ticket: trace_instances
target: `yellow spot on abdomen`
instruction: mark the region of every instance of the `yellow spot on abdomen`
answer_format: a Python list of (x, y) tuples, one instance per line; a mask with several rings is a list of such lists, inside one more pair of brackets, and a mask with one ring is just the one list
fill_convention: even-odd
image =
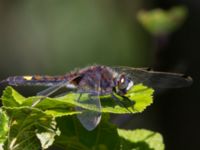
[(24, 76), (22, 77), (26, 80), (31, 80), (32, 78), (32, 76)]

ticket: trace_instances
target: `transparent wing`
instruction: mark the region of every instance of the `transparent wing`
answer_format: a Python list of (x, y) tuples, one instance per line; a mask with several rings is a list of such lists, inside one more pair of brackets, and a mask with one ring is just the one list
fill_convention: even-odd
[(88, 94), (88, 97), (89, 98), (85, 99), (83, 97), (84, 92), (83, 94), (84, 88), (77, 92), (79, 92), (81, 93), (77, 101), (82, 104), (89, 107), (91, 109), (85, 109), (81, 107), (76, 107), (76, 110), (81, 111), (82, 113), (77, 115), (77, 117), (80, 121), (83, 126), (88, 130), (90, 131), (97, 127), (101, 119), (101, 111), (100, 94), (100, 79), (97, 80), (99, 81), (95, 81), (94, 84), (94, 89), (90, 89), (89, 91), (91, 91), (88, 93), (88, 89), (84, 91)]
[(182, 74), (173, 73), (161, 72), (153, 71), (147, 68), (148, 69), (143, 68), (139, 68), (123, 67), (113, 67), (114, 70), (120, 73), (124, 72), (130, 75), (130, 76), (133, 80), (135, 84), (142, 83), (145, 85), (146, 85), (153, 88), (175, 88), (184, 87), (188, 86), (192, 84), (192, 78), (188, 76), (186, 76)]
[[(71, 79), (67, 81), (65, 80), (61, 82), (46, 89), (42, 91), (37, 93), (38, 96), (43, 96), (43, 97), (39, 99), (32, 104), (32, 108), (33, 107), (35, 106), (47, 97), (53, 94), (59, 90), (64, 87), (69, 88), (68, 83), (69, 83), (78, 77), (79, 76), (76, 76)], [(63, 96), (63, 92), (62, 94), (59, 94), (59, 96)], [(65, 92), (64, 92), (65, 94), (67, 93)]]
[(33, 107), (35, 106), (47, 97), (51, 95), (63, 87), (65, 85), (63, 82), (62, 84), (60, 83), (59, 85), (53, 86), (46, 89), (42, 91), (37, 93), (38, 96), (43, 96), (43, 97), (39, 99), (32, 104), (32, 108)]
[(38, 96), (46, 96), (47, 97), (54, 93), (60, 89), (65, 85), (63, 84), (58, 84), (60, 85), (52, 86), (50, 87), (37, 93)]
[[(37, 93), (37, 95), (42, 96), (46, 96), (47, 97), (51, 95), (52, 94), (53, 94), (62, 88), (65, 87), (69, 89), (70, 89), (69, 83), (75, 79), (79, 77), (78, 75), (76, 76), (71, 79), (67, 81), (66, 80), (62, 81), (61, 82), (49, 87), (49, 88), (46, 89)], [(60, 95), (62, 95), (61, 93)]]
[(88, 130), (90, 131), (94, 129), (99, 123), (101, 119), (101, 107), (100, 100), (98, 95), (94, 96), (95, 95), (89, 95), (89, 99), (86, 101), (85, 102), (81, 100), (82, 95), (78, 100), (78, 102), (82, 103), (86, 103), (83, 105), (85, 105), (89, 106), (92, 110), (81, 108), (83, 107), (76, 107), (77, 112), (78, 111), (81, 111), (82, 113), (77, 115), (77, 117), (80, 121), (83, 126)]

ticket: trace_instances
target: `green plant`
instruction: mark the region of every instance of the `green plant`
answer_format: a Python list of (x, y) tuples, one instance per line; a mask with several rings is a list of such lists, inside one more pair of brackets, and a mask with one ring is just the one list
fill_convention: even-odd
[(164, 10), (160, 8), (155, 9), (148, 11), (142, 10), (138, 12), (138, 20), (143, 26), (143, 27), (153, 35), (156, 36), (160, 36), (167, 35), (173, 32), (177, 29), (183, 24), (187, 17), (188, 11), (186, 7), (182, 6), (177, 6), (175, 7), (174, 7), (169, 10)]
[(127, 150), (131, 149), (136, 150), (163, 150), (164, 146), (162, 136), (158, 133), (142, 129), (130, 130), (120, 129), (109, 122), (109, 113), (121, 114), (136, 113), (142, 112), (148, 106), (153, 102), (153, 94), (154, 90), (140, 84), (134, 86), (125, 96), (134, 101), (134, 105), (128, 107), (129, 111), (125, 108), (117, 104), (108, 96), (101, 97), (102, 111), (103, 115), (100, 123), (97, 128), (92, 131), (85, 130), (77, 119), (76, 114), (82, 112), (75, 111), (73, 107), (77, 106), (92, 110), (92, 108), (84, 104), (80, 104), (76, 101), (77, 93), (70, 92), (64, 96), (56, 98), (47, 98), (45, 99), (34, 107), (30, 106), (41, 97), (38, 96), (25, 98), (17, 92), (11, 87), (7, 87), (4, 91), (1, 99), (3, 105), (0, 112), (0, 140), (1, 148), (8, 150), (28, 150), (49, 149), (57, 147), (58, 149), (87, 150), (93, 149), (106, 150), (114, 149), (115, 150), (121, 149), (122, 150)]

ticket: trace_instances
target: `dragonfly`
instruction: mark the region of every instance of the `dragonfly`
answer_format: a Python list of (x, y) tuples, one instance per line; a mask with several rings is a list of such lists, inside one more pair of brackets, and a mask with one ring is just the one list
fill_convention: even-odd
[[(110, 95), (117, 103), (122, 104), (117, 96), (125, 97), (125, 95), (134, 85), (142, 83), (142, 84), (152, 88), (177, 88), (184, 87), (188, 86), (192, 84), (192, 78), (183, 74), (163, 72), (154, 71), (148, 68), (135, 68), (123, 66), (112, 67), (108, 66), (98, 65), (93, 65), (81, 69), (77, 69), (68, 73), (64, 75), (53, 76), (45, 75), (36, 75), (16, 76), (12, 76), (0, 82), (2, 83), (6, 83), (10, 85), (17, 86), (47, 86), (46, 90), (40, 91), (37, 95), (46, 97), (50, 96), (55, 93), (60, 89), (64, 87), (71, 90), (75, 90), (76, 93), (79, 93), (79, 97), (75, 100), (80, 103), (86, 103), (82, 99), (82, 94), (86, 93), (89, 95), (88, 98), (87, 103), (95, 107), (95, 111), (93, 110), (88, 110), (80, 107), (76, 107), (75, 110), (83, 112), (77, 115), (77, 117), (83, 126), (83, 127), (90, 131), (96, 128), (100, 122), (101, 118), (101, 108), (100, 96), (106, 95)], [(38, 102), (33, 104), (33, 106), (37, 105), (42, 99), (41, 98)]]

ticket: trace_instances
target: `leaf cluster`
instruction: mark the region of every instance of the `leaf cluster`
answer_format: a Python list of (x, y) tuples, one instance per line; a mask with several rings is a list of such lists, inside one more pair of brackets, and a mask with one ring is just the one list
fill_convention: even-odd
[[(119, 150), (117, 149), (126, 150), (130, 149), (145, 150), (163, 150), (164, 146), (162, 136), (158, 133), (142, 129), (130, 130), (119, 129), (114, 125), (109, 122), (109, 113), (121, 114), (136, 113), (142, 112), (148, 106), (153, 102), (152, 99), (153, 89), (147, 87), (140, 84), (135, 86), (125, 95), (129, 100), (134, 101), (134, 105), (125, 104), (127, 108), (117, 104), (108, 96), (101, 97), (102, 110), (103, 116), (101, 122), (96, 129), (90, 132), (84, 129), (76, 117), (76, 114), (80, 113), (73, 108), (76, 106), (95, 111), (93, 107), (83, 103), (79, 103), (76, 101), (79, 94), (71, 92), (62, 97), (52, 98), (46, 98), (34, 107), (32, 107), (32, 104), (42, 97), (38, 96), (30, 97), (26, 98), (20, 94), (11, 87), (7, 87), (4, 91), (1, 99), (3, 105), (0, 110), (0, 149), (11, 150), (24, 150), (53, 149), (57, 148), (58, 149), (86, 150), (93, 149), (105, 150), (110, 149)], [(83, 98), (87, 99), (89, 95), (85, 94)], [(124, 101), (122, 97), (121, 99), (122, 103)]]

